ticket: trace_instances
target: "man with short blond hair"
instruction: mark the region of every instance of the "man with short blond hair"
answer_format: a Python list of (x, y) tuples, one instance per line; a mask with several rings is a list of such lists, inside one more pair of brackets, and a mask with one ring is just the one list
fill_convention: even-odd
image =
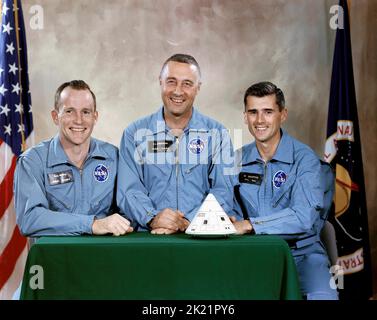
[(106, 234), (121, 235), (132, 231), (129, 221), (118, 213), (115, 202), (115, 187), (118, 159), (118, 151), (116, 147), (108, 143), (92, 138), (91, 134), (98, 117), (95, 95), (83, 80), (74, 80), (62, 84), (56, 91), (54, 108), (51, 112), (52, 120), (59, 127), (59, 132), (54, 138), (44, 141), (23, 153), (18, 159), (15, 173), (14, 188), (17, 223), (23, 235), (32, 237), (56, 235)]

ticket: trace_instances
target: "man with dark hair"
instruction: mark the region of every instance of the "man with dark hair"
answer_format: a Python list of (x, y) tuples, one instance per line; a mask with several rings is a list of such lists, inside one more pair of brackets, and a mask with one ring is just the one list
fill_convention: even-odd
[(118, 159), (118, 151), (116, 147), (108, 143), (92, 138), (91, 134), (98, 117), (95, 95), (83, 80), (75, 80), (64, 83), (57, 89), (54, 108), (51, 112), (52, 119), (59, 129), (58, 134), (52, 139), (45, 141), (23, 153), (18, 159), (15, 173), (14, 188), (17, 223), (23, 235), (33, 237), (38, 236), (55, 235), (106, 234), (121, 235), (132, 231), (129, 221), (117, 213), (115, 201), (115, 187)]
[(175, 62), (184, 63), (192, 66), (195, 67), (196, 70), (198, 74), (199, 83), (200, 82), (201, 76), (201, 72), (200, 67), (198, 63), (195, 58), (189, 55), (185, 54), (174, 54), (165, 61), (161, 69), (160, 75), (160, 79), (163, 75), (163, 72), (166, 71), (166, 68), (169, 62)]
[(281, 126), (287, 117), (284, 95), (280, 89), (270, 82), (262, 82), (253, 85), (247, 89), (244, 98), (245, 109), (244, 118), (250, 132), (255, 139), (253, 143), (246, 145), (236, 152), (236, 162), (239, 172), (235, 188), (235, 211), (244, 218), (238, 221), (232, 216), (231, 218), (239, 234), (275, 234), (283, 236), (287, 241), (290, 247), (296, 263), (303, 295), (307, 299), (337, 299), (337, 290), (330, 287), (329, 260), (325, 249), (320, 240), (320, 232), (327, 217), (328, 210), (331, 205), (334, 188), (334, 177), (330, 167), (326, 164), (322, 163), (312, 149), (290, 136)]
[(275, 85), (270, 82), (261, 82), (253, 85), (249, 87), (246, 91), (244, 95), (244, 102), (245, 110), (246, 112), (247, 100), (249, 96), (259, 97), (263, 97), (271, 95), (275, 95), (276, 101), (276, 103), (278, 107), (280, 112), (285, 108), (285, 100), (284, 95), (281, 89), (276, 87), (276, 85)]
[(232, 180), (230, 175), (224, 174), (227, 168), (232, 166), (232, 145), (227, 131), (222, 125), (198, 112), (193, 106), (195, 98), (200, 89), (200, 68), (194, 57), (184, 54), (176, 54), (166, 60), (161, 70), (159, 80), (163, 105), (156, 113), (136, 121), (125, 129), (120, 146), (119, 172), (117, 194), (117, 203), (122, 210), (128, 213), (135, 224), (141, 230), (148, 230), (157, 234), (167, 234), (185, 231), (208, 193), (212, 193), (226, 212), (230, 213), (232, 206)]

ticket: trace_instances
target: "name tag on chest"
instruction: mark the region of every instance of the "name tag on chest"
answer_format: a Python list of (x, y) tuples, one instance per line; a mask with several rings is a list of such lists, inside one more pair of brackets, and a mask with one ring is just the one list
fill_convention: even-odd
[(252, 184), (261, 185), (261, 184), (263, 180), (263, 175), (261, 174), (244, 172), (240, 172), (239, 177), (239, 182), (241, 183), (245, 183)]
[(169, 140), (163, 140), (159, 141), (149, 141), (148, 144), (148, 152), (151, 153), (157, 153), (162, 152), (166, 153), (167, 152), (171, 152), (171, 146), (173, 145), (173, 141)]
[(72, 170), (66, 170), (68, 171), (63, 171), (59, 172), (51, 173), (48, 174), (49, 184), (53, 186), (54, 185), (69, 183), (74, 181), (73, 174)]

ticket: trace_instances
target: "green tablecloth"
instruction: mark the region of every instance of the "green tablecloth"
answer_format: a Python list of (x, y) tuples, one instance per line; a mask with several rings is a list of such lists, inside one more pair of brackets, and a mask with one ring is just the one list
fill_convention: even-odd
[[(152, 235), (148, 233), (140, 232), (120, 237), (94, 236), (70, 237), (42, 237), (31, 247), (26, 264), (21, 295), (22, 299), (180, 299), (301, 299), (296, 268), (288, 246), (281, 238), (273, 236), (234, 236), (216, 239), (192, 238), (184, 234), (170, 235)], [(43, 269), (44, 289), (31, 289), (30, 280), (34, 283), (36, 278), (32, 279), (36, 274), (30, 272), (32, 265), (40, 265)]]

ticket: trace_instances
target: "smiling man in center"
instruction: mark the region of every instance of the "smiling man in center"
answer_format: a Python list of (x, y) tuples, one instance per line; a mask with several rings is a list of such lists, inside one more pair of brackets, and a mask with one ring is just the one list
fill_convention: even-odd
[(135, 226), (140, 230), (148, 230), (157, 234), (168, 234), (185, 231), (208, 193), (212, 193), (226, 212), (230, 213), (232, 209), (232, 185), (231, 176), (226, 174), (226, 169), (232, 167), (233, 149), (228, 132), (222, 124), (200, 113), (192, 106), (201, 86), (201, 74), (199, 65), (193, 56), (182, 54), (175, 54), (165, 61), (162, 67), (159, 78), (163, 106), (155, 113), (136, 121), (124, 130), (120, 147), (120, 154), (117, 199), (118, 205), (128, 213)]

